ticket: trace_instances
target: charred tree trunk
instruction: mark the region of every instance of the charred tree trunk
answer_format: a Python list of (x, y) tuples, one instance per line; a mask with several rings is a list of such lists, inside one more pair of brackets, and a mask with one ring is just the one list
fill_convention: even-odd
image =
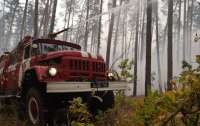
[(35, 1), (35, 7), (34, 20), (34, 35), (33, 36), (37, 38), (38, 36), (38, 5), (39, 3), (38, 2), (40, 1), (36, 0)]
[(54, 31), (55, 21), (56, 15), (57, 1), (58, 0), (54, 0), (53, 6), (52, 17), (50, 25), (50, 29), (49, 33), (53, 33)]
[[(107, 44), (106, 59), (106, 64), (109, 69), (110, 59), (110, 52), (112, 37), (114, 22), (114, 16), (115, 18), (114, 13), (112, 13), (111, 16), (111, 18), (109, 26), (108, 39)], [(112, 6), (113, 8), (116, 7), (116, 0), (113, 0), (113, 5)]]
[(167, 71), (168, 75), (167, 82), (168, 86), (168, 90), (171, 90), (172, 88), (172, 86), (170, 82), (172, 80), (173, 74), (173, 0), (169, 0), (168, 3), (168, 53), (167, 57), (168, 65), (168, 73)]
[(146, 31), (146, 65), (145, 70), (146, 68), (145, 75), (145, 96), (149, 95), (148, 94), (148, 90), (152, 89), (151, 88), (151, 52), (152, 36), (152, 29), (151, 31), (152, 25), (152, 0), (148, 0), (147, 3), (147, 24), (146, 28), (147, 26)]

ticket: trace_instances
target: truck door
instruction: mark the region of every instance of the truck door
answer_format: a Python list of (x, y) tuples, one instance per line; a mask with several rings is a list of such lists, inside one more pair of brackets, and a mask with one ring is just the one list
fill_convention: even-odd
[(19, 88), (21, 87), (23, 75), (26, 70), (30, 68), (30, 59), (31, 61), (30, 54), (30, 45), (28, 45), (24, 47), (23, 51), (20, 52), (20, 59), (19, 57), (20, 61), (17, 67), (18, 68), (17, 70), (18, 76), (17, 80), (14, 81), (17, 82), (17, 87)]
[(23, 57), (22, 70), (23, 74), (27, 69), (31, 68), (30, 67), (31, 55), (30, 54), (31, 46), (29, 45), (25, 47), (24, 50)]
[(30, 54), (30, 45), (28, 45), (24, 47), (22, 54), (22, 61), (19, 66), (19, 75), (17, 83), (18, 81), (18, 86), (20, 89), (22, 82), (23, 74), (24, 74), (26, 70), (30, 68), (30, 59), (31, 61)]

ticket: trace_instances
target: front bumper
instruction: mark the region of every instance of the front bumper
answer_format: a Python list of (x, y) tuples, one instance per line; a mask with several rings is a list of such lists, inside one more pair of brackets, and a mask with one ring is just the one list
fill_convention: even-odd
[(119, 81), (117, 82), (109, 82), (109, 83), (108, 87), (98, 88), (91, 88), (91, 82), (51, 82), (47, 83), (47, 87), (46, 92), (49, 93), (73, 93), (84, 92), (101, 91), (110, 91), (123, 90), (127, 89), (127, 84), (128, 83)]

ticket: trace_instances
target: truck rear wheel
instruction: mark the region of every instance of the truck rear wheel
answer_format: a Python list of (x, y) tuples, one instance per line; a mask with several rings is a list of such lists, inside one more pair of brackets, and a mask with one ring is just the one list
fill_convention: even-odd
[(44, 120), (44, 116), (42, 99), (40, 94), (36, 89), (32, 88), (27, 92), (26, 103), (26, 112), (28, 119), (29, 123), (31, 123), (33, 125), (44, 125), (45, 121)]

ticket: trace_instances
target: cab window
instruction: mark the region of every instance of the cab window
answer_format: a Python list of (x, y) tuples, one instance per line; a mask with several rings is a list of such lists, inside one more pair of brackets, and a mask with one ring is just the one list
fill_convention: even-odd
[(30, 58), (30, 45), (28, 46), (24, 49), (24, 59), (26, 59)]
[(31, 56), (36, 56), (40, 54), (40, 51), (39, 44), (35, 44), (31, 46)]

